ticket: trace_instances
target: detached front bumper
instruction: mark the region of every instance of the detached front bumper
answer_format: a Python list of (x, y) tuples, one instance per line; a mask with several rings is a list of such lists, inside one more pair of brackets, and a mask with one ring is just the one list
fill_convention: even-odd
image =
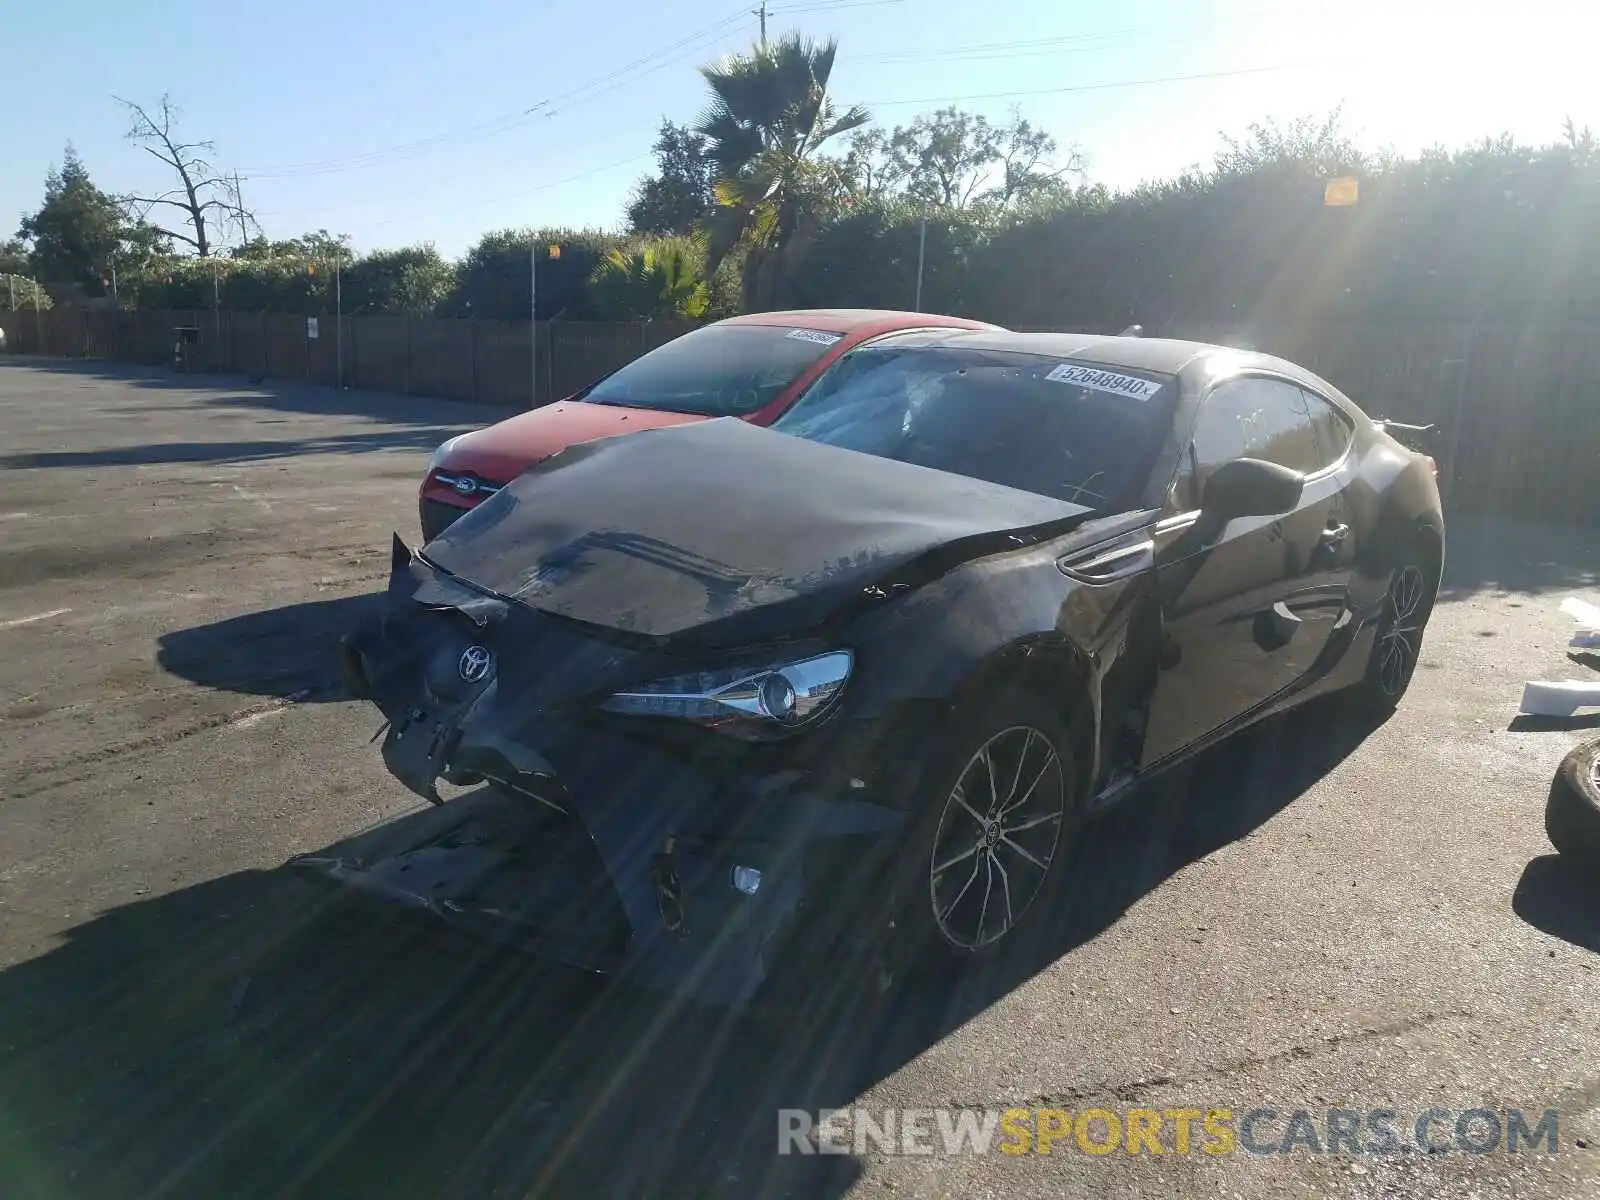
[[(579, 636), (539, 624), (536, 614), (493, 608), (503, 602), (447, 593), (452, 584), (421, 570), (425, 582), (378, 628), (348, 639), (345, 662), (353, 689), (374, 699), (391, 722), (384, 743), (385, 764), (408, 788), (436, 801), (435, 779), (492, 784), (289, 863), (296, 869), (568, 964), (714, 1003), (746, 1000), (790, 957), (829, 952), (874, 935), (885, 911), (880, 895), (905, 832), (907, 813), (863, 786), (820, 785), (816, 773), (767, 765), (747, 771), (641, 738), (623, 727), (541, 709), (516, 682), (531, 671), (550, 676), (586, 650), (564, 640)], [(495, 676), (473, 687), (433, 685), (476, 638), (505, 646)], [(850, 734), (818, 732), (845, 753)]]

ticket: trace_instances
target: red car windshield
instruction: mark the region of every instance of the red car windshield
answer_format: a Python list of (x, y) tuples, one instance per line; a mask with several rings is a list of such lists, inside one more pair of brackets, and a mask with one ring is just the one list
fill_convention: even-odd
[(793, 327), (750, 325), (715, 325), (696, 330), (645, 354), (593, 386), (581, 399), (588, 403), (660, 410), (714, 417), (748, 415), (766, 406), (842, 339), (841, 334)]

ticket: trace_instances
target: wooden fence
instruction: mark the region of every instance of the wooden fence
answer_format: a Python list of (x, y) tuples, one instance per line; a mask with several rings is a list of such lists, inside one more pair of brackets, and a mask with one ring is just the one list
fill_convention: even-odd
[(192, 330), (184, 347), (185, 369), (199, 373), (232, 374), (464, 400), (523, 409), (533, 401), (536, 374), (540, 404), (569, 394), (642, 353), (694, 327), (690, 322), (597, 323), (540, 322), (536, 361), (530, 357), (529, 322), (370, 316), (308, 319), (300, 316), (239, 312), (95, 311), (64, 307), (43, 312), (0, 313), (8, 349), (13, 352), (175, 366), (180, 328)]
[(1439, 456), (1445, 501), (1450, 508), (1600, 525), (1600, 328), (1593, 322), (1548, 321), (1486, 325), (1397, 321), (1259, 327), (1240, 336), (1216, 326), (1185, 329), (1184, 335), (1262, 350), (1296, 361), (1336, 384), (1371, 415), (1440, 426)]
[[(1454, 508), (1587, 523), (1600, 523), (1600, 331), (1593, 323), (1548, 321), (1487, 326), (1374, 320), (1242, 328), (1195, 321), (1162, 332), (1276, 353), (1313, 369), (1350, 394), (1372, 414), (1442, 426), (1441, 463), (1447, 502)], [(411, 393), (525, 408), (532, 397), (528, 322), (371, 316), (344, 318), (342, 333), (331, 316), (321, 317), (313, 339), (303, 317), (252, 313), (92, 312), (65, 309), (0, 315), (11, 351), (172, 365), (176, 327), (197, 329), (188, 357), (189, 369)], [(539, 402), (568, 394), (693, 326), (674, 322), (614, 324), (550, 322), (538, 325)]]

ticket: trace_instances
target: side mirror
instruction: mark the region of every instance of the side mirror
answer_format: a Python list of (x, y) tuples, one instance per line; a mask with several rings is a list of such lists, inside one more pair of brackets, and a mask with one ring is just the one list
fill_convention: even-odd
[(1257, 459), (1241, 458), (1225, 463), (1214, 471), (1204, 487), (1201, 512), (1208, 522), (1220, 525), (1239, 517), (1276, 515), (1289, 512), (1299, 503), (1304, 483), (1303, 475), (1283, 466)]

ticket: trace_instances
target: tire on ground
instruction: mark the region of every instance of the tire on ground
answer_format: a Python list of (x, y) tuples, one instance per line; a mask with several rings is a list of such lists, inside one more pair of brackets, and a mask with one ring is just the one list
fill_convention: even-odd
[[(898, 915), (898, 972), (924, 977), (979, 968), (1006, 954), (1040, 921), (1060, 922), (1063, 914), (1050, 911), (1061, 893), (1063, 879), (1076, 868), (1079, 811), (1083, 799), (1074, 739), (1061, 714), (1041, 697), (1020, 684), (990, 688), (966, 704), (955, 719), (938, 765), (928, 776), (930, 786), (906, 850), (917, 862), (921, 878)], [(974, 950), (957, 949), (938, 932), (931, 909), (927, 880), (933, 841), (948, 795), (971, 758), (991, 735), (1012, 726), (1030, 726), (1045, 736), (1056, 753), (1067, 789), (1065, 817), (1049, 872), (1015, 927), (993, 943)]]
[[(1380, 663), (1383, 647), (1381, 640), (1375, 642), (1363, 677), (1344, 692), (1344, 700), (1349, 707), (1358, 713), (1380, 718), (1394, 711), (1406, 694), (1414, 677), (1417, 663), (1415, 659), (1398, 693), (1391, 694), (1385, 691), (1379, 678)], [(1421, 571), (1426, 589), (1421, 600), (1421, 630), (1418, 636), (1418, 658), (1429, 620), (1437, 600), (1441, 580), (1438, 562), (1438, 550), (1425, 538), (1416, 542), (1409, 553), (1396, 568), (1397, 572), (1416, 565)], [(1377, 633), (1381, 639), (1383, 632), (1381, 625)]]
[(1579, 745), (1564, 758), (1552, 782), (1546, 808), (1545, 825), (1549, 840), (1561, 854), (1586, 867), (1600, 871), (1600, 780), (1596, 773), (1600, 758), (1600, 738)]

